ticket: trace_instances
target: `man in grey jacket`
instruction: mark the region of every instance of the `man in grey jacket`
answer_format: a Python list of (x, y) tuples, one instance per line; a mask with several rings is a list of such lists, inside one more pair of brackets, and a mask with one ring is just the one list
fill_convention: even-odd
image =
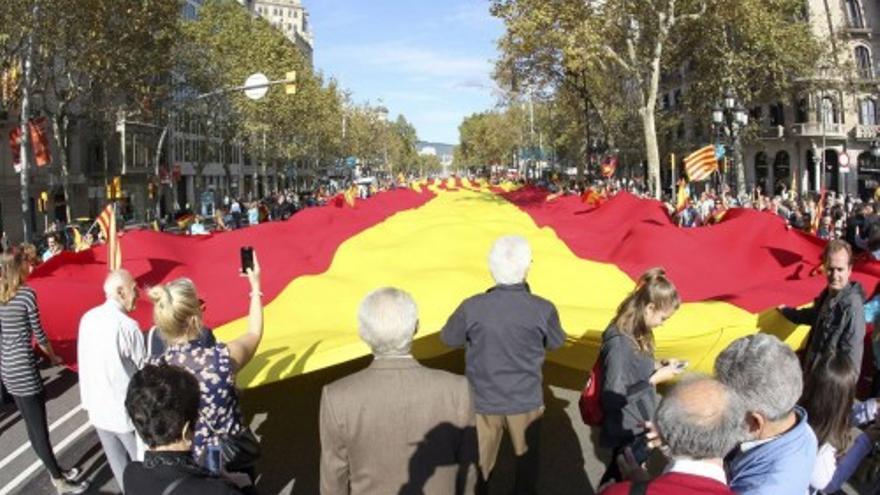
[(495, 464), (504, 429), (508, 430), (517, 460), (515, 493), (536, 493), (540, 423), (543, 412), (542, 367), (547, 349), (556, 349), (563, 345), (565, 337), (556, 308), (550, 301), (531, 294), (525, 279), (533, 257), (528, 242), (521, 236), (504, 236), (495, 241), (489, 254), (489, 267), (496, 285), (485, 293), (468, 298), (452, 314), (441, 332), (441, 339), (451, 347), (466, 347), (466, 373), (473, 394), (482, 478), (479, 490), (487, 490), (489, 478)]
[(864, 303), (864, 291), (859, 283), (850, 281), (852, 270), (852, 250), (847, 242), (840, 240), (832, 240), (826, 246), (822, 256), (822, 261), (827, 280), (827, 286), (818, 296), (811, 307), (798, 309), (781, 306), (779, 309), (786, 318), (797, 324), (811, 325), (805, 348), (803, 367), (808, 376), (822, 355), (830, 351), (849, 355), (856, 369), (861, 369), (865, 334)]

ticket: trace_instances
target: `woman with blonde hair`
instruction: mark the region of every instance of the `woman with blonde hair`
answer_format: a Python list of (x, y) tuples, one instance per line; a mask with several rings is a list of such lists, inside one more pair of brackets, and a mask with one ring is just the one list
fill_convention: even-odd
[(687, 362), (675, 360), (659, 362), (654, 358), (655, 345), (654, 330), (674, 314), (681, 302), (678, 292), (662, 268), (652, 268), (640, 277), (636, 287), (619, 306), (616, 315), (604, 333), (600, 353), (602, 364), (603, 377), (600, 397), (603, 414), (600, 438), (602, 446), (613, 450), (612, 458), (600, 484), (610, 480), (621, 481), (620, 473), (617, 467), (617, 458), (628, 446), (639, 465), (648, 458), (645, 423), (650, 422), (659, 403), (655, 385), (668, 381), (682, 372)]
[[(154, 305), (153, 318), (162, 338), (168, 346), (163, 355), (149, 360), (154, 365), (168, 364), (179, 366), (191, 372), (199, 382), (201, 391), (198, 422), (195, 427), (192, 449), (194, 458), (200, 465), (214, 472), (244, 472), (254, 479), (254, 464), (259, 454), (256, 438), (243, 423), (235, 381), (235, 374), (253, 358), (262, 338), (263, 326), (259, 263), (254, 252), (254, 266), (245, 273), (250, 285), (248, 331), (229, 343), (211, 343), (199, 337), (202, 330), (202, 305), (192, 280), (183, 278), (150, 288), (148, 295)], [(240, 450), (233, 459), (223, 452), (224, 445), (235, 444)]]
[(0, 363), (0, 379), (13, 400), (24, 421), (31, 446), (49, 472), (58, 494), (82, 494), (88, 487), (88, 483), (74, 481), (80, 476), (80, 470), (76, 468), (64, 471), (59, 466), (49, 441), (44, 390), (32, 345), (34, 338), (54, 366), (62, 362), (54, 352), (42, 327), (35, 292), (25, 281), (31, 270), (27, 253), (23, 249), (13, 248), (0, 256)]

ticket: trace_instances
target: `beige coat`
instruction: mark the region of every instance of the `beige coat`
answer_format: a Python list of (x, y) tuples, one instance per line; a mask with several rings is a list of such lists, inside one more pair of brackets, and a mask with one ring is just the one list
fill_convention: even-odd
[(473, 410), (467, 380), (462, 376), (424, 367), (411, 357), (375, 359), (368, 368), (326, 386), (323, 390), (320, 409), (321, 465), (321, 495), (404, 494), (446, 495), (473, 493), (476, 476), (477, 449)]

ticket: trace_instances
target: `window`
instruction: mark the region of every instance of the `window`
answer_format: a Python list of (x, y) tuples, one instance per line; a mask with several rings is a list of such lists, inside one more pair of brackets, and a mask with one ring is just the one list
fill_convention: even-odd
[(808, 100), (805, 98), (800, 98), (796, 103), (796, 108), (795, 119), (796, 123), (804, 123), (808, 121), (808, 115), (809, 111)]
[(863, 125), (877, 125), (876, 101), (870, 98), (865, 98), (860, 101), (859, 123)]
[(837, 124), (839, 123), (838, 109), (836, 103), (833, 98), (826, 96), (820, 100), (820, 104), (818, 110), (818, 121), (826, 125)]
[(859, 77), (865, 79), (869, 79), (873, 78), (873, 72), (870, 52), (867, 47), (861, 45), (856, 47), (854, 52), (858, 74)]
[(864, 20), (862, 16), (861, 6), (859, 0), (846, 0), (846, 8), (849, 26), (853, 28), (865, 28)]
[(680, 89), (676, 89), (674, 93), (673, 100), (673, 104), (675, 108), (679, 108), (681, 105), (682, 101), (682, 93)]
[(784, 105), (780, 102), (775, 103), (777, 104), (770, 105), (769, 109), (770, 117), (770, 126), (785, 126), (785, 118)]
[(754, 106), (749, 112), (750, 116), (750, 120), (757, 123), (763, 123), (763, 106)]

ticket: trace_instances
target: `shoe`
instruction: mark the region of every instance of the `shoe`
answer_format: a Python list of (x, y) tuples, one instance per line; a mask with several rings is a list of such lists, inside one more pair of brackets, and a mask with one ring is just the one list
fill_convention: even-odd
[(67, 481), (73, 483), (77, 481), (81, 474), (81, 470), (76, 467), (61, 472), (63, 478)]
[(63, 478), (58, 479), (52, 479), (52, 482), (55, 487), (58, 494), (61, 495), (75, 495), (84, 493), (89, 487), (89, 483), (85, 481), (77, 483), (69, 481)]

